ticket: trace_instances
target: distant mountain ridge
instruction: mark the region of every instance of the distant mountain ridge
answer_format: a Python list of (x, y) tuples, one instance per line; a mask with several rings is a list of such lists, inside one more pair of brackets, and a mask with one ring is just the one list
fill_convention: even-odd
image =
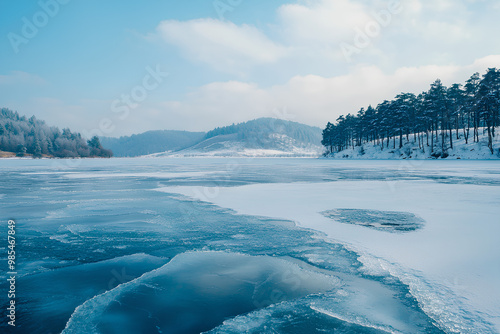
[(216, 128), (206, 133), (200, 132), (174, 131), (151, 131), (141, 134), (127, 137), (115, 138), (101, 138), (103, 145), (112, 149), (116, 156), (134, 156), (147, 155), (156, 157), (165, 156), (183, 157), (188, 156), (319, 156), (323, 150), (321, 144), (321, 129), (295, 122), (271, 118), (260, 118), (250, 121)]
[(132, 157), (152, 154), (155, 153), (167, 151), (177, 151), (186, 148), (195, 144), (202, 140), (206, 134), (205, 132), (194, 132), (171, 130), (158, 130), (156, 131), (149, 131), (139, 134), (128, 136), (123, 136), (119, 138), (101, 137), (101, 141), (102, 145), (112, 150), (116, 157)]

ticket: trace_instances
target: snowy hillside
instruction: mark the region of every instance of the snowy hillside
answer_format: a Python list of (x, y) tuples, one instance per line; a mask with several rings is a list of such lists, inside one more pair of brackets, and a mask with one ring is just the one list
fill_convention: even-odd
[(217, 157), (275, 157), (320, 156), (323, 150), (320, 144), (321, 138), (321, 129), (294, 122), (287, 121), (269, 118), (262, 118), (256, 120), (220, 128), (217, 128), (207, 133), (204, 140), (188, 148), (178, 151), (170, 151), (149, 155), (153, 157), (165, 156), (182, 157), (196, 156)]
[(454, 135), (453, 150), (448, 143), (443, 156), (440, 145), (435, 143), (435, 147), (433, 153), (430, 148), (425, 144), (423, 148), (419, 148), (418, 142), (413, 141), (413, 135), (410, 136), (408, 141), (404, 136), (403, 147), (399, 149), (399, 140), (397, 136), (394, 143), (391, 139), (388, 148), (386, 144), (382, 150), (381, 146), (373, 142), (366, 143), (361, 146), (352, 147), (333, 154), (327, 155), (327, 157), (338, 159), (379, 159), (381, 160), (388, 159), (480, 159), (489, 160), (500, 159), (500, 142), (497, 135), (493, 143), (494, 151), (492, 155), (488, 147), (488, 136), (480, 130), (479, 142), (475, 143), (471, 142), (472, 139), (466, 144), (462, 134), (458, 140)]

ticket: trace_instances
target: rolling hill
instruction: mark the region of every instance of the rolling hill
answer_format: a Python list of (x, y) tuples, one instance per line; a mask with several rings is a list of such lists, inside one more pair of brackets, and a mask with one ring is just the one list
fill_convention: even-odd
[(321, 143), (321, 129), (295, 122), (270, 118), (260, 118), (255, 120), (223, 127), (216, 128), (206, 133), (200, 132), (172, 131), (150, 131), (142, 134), (118, 138), (100, 138), (104, 146), (111, 148), (117, 157), (148, 155), (154, 157), (170, 156), (175, 157), (210, 156), (240, 156), (244, 157), (257, 156), (319, 156), (323, 150)]
[(322, 148), (320, 144), (321, 140), (321, 129), (294, 122), (270, 118), (261, 118), (247, 122), (215, 129), (207, 133), (204, 140), (189, 148), (173, 153), (167, 153), (167, 155), (178, 156), (239, 156), (243, 157), (274, 156), (317, 156), (321, 154)]

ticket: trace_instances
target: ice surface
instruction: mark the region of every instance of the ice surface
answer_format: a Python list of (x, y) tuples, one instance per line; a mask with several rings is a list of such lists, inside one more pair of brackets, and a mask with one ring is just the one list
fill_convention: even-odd
[(322, 296), (312, 295), (305, 298), (288, 302), (284, 302), (228, 320), (209, 333), (321, 333), (327, 332), (342, 333), (443, 333), (434, 326), (429, 326), (429, 322), (419, 310), (408, 305), (404, 306), (399, 299), (398, 295), (388, 289), (383, 283), (366, 279), (342, 277), (342, 288)]
[[(493, 162), (453, 162), (447, 164), (421, 161), (416, 163), (398, 162), (375, 162), (347, 163), (331, 162), (334, 167), (343, 166), (354, 178), (339, 181), (322, 183), (272, 183), (218, 188), (216, 197), (203, 196), (203, 191), (195, 187), (169, 187), (161, 190), (179, 193), (235, 210), (243, 214), (272, 217), (292, 220), (303, 226), (324, 232), (331, 238), (347, 245), (365, 256), (360, 259), (373, 259), (365, 263), (366, 267), (379, 266), (383, 261), (384, 270), (398, 277), (408, 284), (424, 309), (443, 327), (453, 332), (458, 328), (462, 333), (475, 333), (476, 321), (466, 318), (483, 319), (496, 325), (496, 331), (500, 333), (500, 290), (497, 283), (500, 276), (500, 244), (497, 239), (500, 234), (500, 188), (496, 177), (499, 166)], [(425, 220), (427, 225), (411, 233), (399, 234), (386, 233), (352, 224), (336, 224), (321, 214), (333, 207), (362, 210), (409, 212)], [(359, 169), (363, 170), (368, 180), (358, 180)], [(381, 181), (369, 180), (373, 175), (381, 175)], [(205, 193), (215, 193), (211, 189), (205, 189)], [(491, 332), (487, 324), (483, 332)]]
[(82, 173), (75, 172), (71, 173), (64, 173), (64, 177), (72, 179), (93, 178), (122, 178), (126, 177), (135, 178), (161, 178), (159, 179), (185, 178), (205, 176), (210, 173), (204, 172), (181, 172), (173, 173), (161, 172), (143, 173), (139, 172), (135, 173), (101, 173), (97, 172), (91, 173)]
[[(500, 293), (497, 282), (500, 270), (498, 234), (500, 171), (497, 161), (465, 161), (339, 161), (311, 159), (95, 159), (68, 161), (77, 165), (65, 166), (66, 162), (57, 160), (9, 160), (0, 165), (0, 212), (17, 220), (22, 258), (19, 263), (20, 324), (33, 324), (24, 328), (31, 333), (60, 332), (78, 305), (98, 304), (90, 322), (124, 332), (138, 327), (157, 333), (158, 318), (168, 320), (168, 315), (157, 317), (164, 309), (171, 310), (175, 302), (187, 298), (175, 316), (189, 324), (202, 324), (215, 333), (311, 333), (334, 332), (383, 333), (497, 333), (489, 323), (498, 323)], [(390, 233), (354, 224), (343, 224), (320, 213), (335, 208), (350, 210), (362, 218), (375, 212), (410, 213), (425, 220), (425, 225), (408, 233)], [(293, 280), (283, 282), (279, 275), (292, 267), (313, 277), (302, 293), (295, 294)], [(316, 290), (322, 281), (314, 277), (325, 277), (336, 286), (330, 290)], [(258, 308), (252, 303), (254, 296), (268, 296)], [(176, 258), (160, 270), (167, 275), (156, 275), (155, 269)], [(211, 255), (221, 253), (230, 255), (221, 261)], [(200, 307), (196, 300), (221, 307)], [(169, 289), (169, 282), (186, 282)], [(65, 177), (71, 173), (83, 176), (77, 179)], [(7, 325), (2, 319), (0, 331)], [(250, 294), (250, 287), (259, 293)]]
[(324, 309), (312, 306), (311, 309), (317, 312), (324, 314), (328, 316), (339, 320), (345, 322), (363, 327), (366, 327), (387, 333), (395, 333), (395, 331), (394, 331), (389, 328), (387, 328), (376, 326), (365, 324), (364, 322), (357, 319), (348, 319), (340, 315)]
[(48, 333), (55, 330), (61, 331), (74, 309), (79, 305), (91, 298), (139, 276), (163, 265), (167, 260), (144, 254), (135, 254), (101, 262), (78, 265), (73, 265), (19, 278), (17, 282), (18, 287), (22, 292), (18, 300), (18, 318), (16, 324), (22, 333)]
[(303, 269), (293, 263), (271, 257), (253, 257), (242, 254), (215, 252), (192, 252), (179, 255), (166, 265), (145, 275), (129, 283), (123, 284), (113, 290), (92, 299), (77, 308), (68, 323), (63, 333), (101, 332), (108, 333), (143, 333), (148, 332), (191, 333), (209, 330), (226, 318), (284, 301), (299, 298), (311, 294), (328, 291), (339, 287), (340, 282), (338, 278)]

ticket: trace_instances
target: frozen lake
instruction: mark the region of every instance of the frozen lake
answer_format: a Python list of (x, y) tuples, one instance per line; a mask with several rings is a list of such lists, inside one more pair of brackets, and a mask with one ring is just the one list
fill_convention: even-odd
[[(237, 159), (158, 158), (152, 159), (67, 160), (0, 160), (0, 209), (4, 220), (14, 219), (16, 223), (18, 261), (16, 333), (168, 333), (500, 333), (500, 162), (490, 161), (342, 161), (316, 159)], [(5, 266), (2, 265), (0, 291), (8, 291)], [(1, 330), (7, 328), (7, 318), (2, 316)], [(2, 254), (8, 253), (4, 243)]]

